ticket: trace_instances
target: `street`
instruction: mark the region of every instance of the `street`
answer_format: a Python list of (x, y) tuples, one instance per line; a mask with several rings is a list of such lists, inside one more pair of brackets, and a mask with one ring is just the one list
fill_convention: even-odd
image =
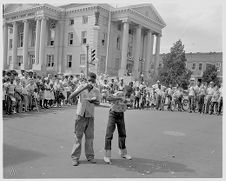
[(126, 145), (129, 153), (134, 159), (128, 161), (120, 158), (118, 151), (117, 129), (115, 132), (112, 144), (112, 165), (106, 165), (103, 160), (104, 152), (104, 140), (109, 109), (105, 107), (96, 107), (95, 114), (95, 133), (94, 144), (95, 158), (98, 164), (92, 164), (87, 162), (84, 154), (84, 137), (83, 139), (82, 154), (80, 160), (80, 165), (76, 167), (72, 166), (70, 155), (73, 143), (73, 138), (74, 122), (76, 106), (64, 108), (54, 108), (47, 110), (36, 111), (8, 116), (3, 116), (3, 177), (6, 178), (104, 178), (147, 178), (151, 177), (156, 178), (217, 178), (222, 177), (222, 116), (208, 115), (201, 115), (197, 113), (177, 112), (146, 110), (128, 110), (125, 114), (125, 119), (127, 135)]

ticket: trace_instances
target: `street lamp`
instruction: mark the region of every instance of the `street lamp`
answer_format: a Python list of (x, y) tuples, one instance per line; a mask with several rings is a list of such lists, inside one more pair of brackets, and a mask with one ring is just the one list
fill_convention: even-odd
[(89, 44), (86, 45), (87, 51), (87, 55), (86, 68), (86, 75), (88, 79), (89, 67), (89, 57), (88, 59), (89, 55), (88, 56), (89, 48)]

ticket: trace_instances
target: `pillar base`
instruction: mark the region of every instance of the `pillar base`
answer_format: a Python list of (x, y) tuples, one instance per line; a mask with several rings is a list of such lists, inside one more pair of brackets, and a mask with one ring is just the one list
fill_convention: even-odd
[(127, 76), (126, 71), (126, 69), (119, 69), (118, 76), (120, 77)]

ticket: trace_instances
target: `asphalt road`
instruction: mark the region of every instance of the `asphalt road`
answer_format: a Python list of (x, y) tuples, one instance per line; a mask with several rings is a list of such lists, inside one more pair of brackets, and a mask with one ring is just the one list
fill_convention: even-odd
[(106, 165), (103, 160), (104, 150), (104, 139), (108, 115), (108, 108), (101, 107), (97, 107), (95, 111), (95, 134), (94, 147), (97, 164), (91, 164), (86, 161), (84, 153), (84, 144), (83, 146), (80, 165), (77, 167), (72, 166), (70, 155), (73, 143), (73, 134), (75, 111), (75, 107), (69, 107), (60, 109), (44, 110), (40, 112), (32, 112), (9, 116), (5, 116), (3, 120), (3, 177), (6, 178), (147, 178), (151, 177), (160, 178), (217, 178), (222, 177), (222, 116), (204, 115), (182, 112), (176, 112), (141, 110), (130, 110), (125, 113), (125, 118), (127, 133), (127, 137), (126, 144), (129, 152), (133, 159), (129, 161), (120, 158), (117, 145), (117, 129), (114, 135), (112, 149), (112, 165)]

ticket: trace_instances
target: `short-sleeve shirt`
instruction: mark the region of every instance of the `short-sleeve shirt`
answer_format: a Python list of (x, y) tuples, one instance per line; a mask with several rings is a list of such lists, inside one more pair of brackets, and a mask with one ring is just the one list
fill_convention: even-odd
[[(95, 97), (99, 102), (100, 98), (100, 94), (99, 90), (95, 87), (93, 87), (93, 89), (89, 92), (87, 89), (81, 92), (79, 95), (78, 103), (77, 108), (77, 115), (88, 117), (94, 117), (94, 109), (95, 105), (94, 104), (89, 102), (88, 100)], [(75, 91), (78, 91), (84, 88), (87, 84), (80, 84)]]

